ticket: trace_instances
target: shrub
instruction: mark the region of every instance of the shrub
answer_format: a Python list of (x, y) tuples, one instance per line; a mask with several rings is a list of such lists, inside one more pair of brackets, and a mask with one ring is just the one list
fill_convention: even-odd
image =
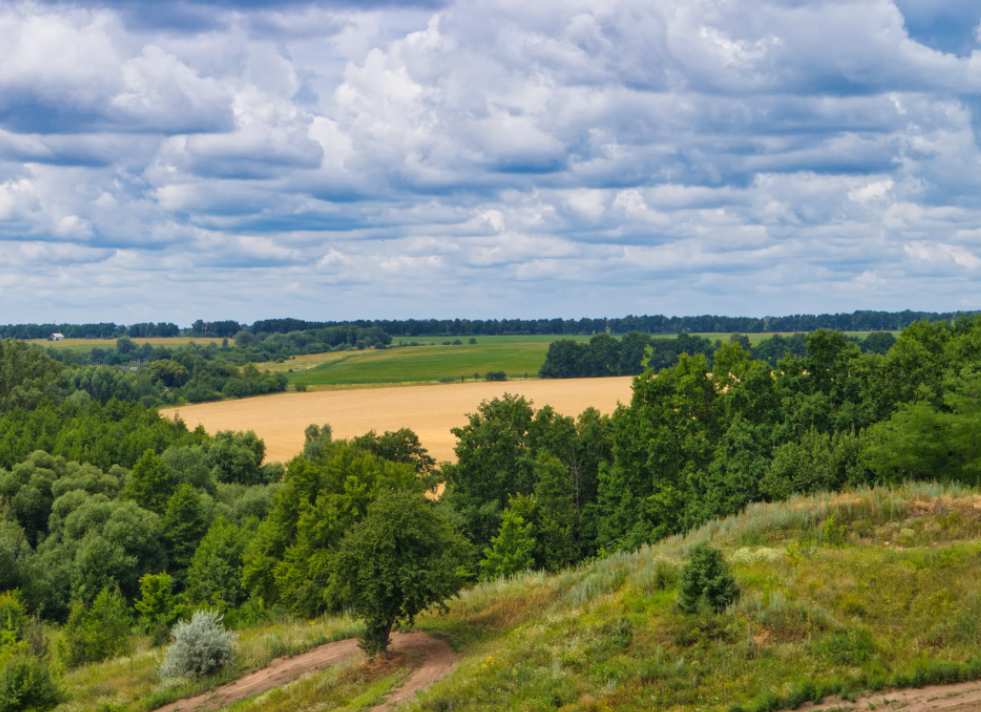
[(234, 644), (237, 637), (222, 626), (222, 616), (216, 611), (202, 610), (194, 613), (190, 622), (181, 620), (174, 628), (172, 633), (174, 641), (167, 650), (164, 661), (159, 671), (160, 678), (195, 677), (209, 674), (231, 665), (234, 660)]
[(125, 652), (128, 646), (131, 620), (126, 603), (118, 591), (110, 592), (108, 588), (104, 588), (89, 608), (80, 602), (73, 607), (66, 628), (67, 656), (66, 661), (69, 667), (77, 667), (86, 663), (103, 661), (116, 657)]
[(507, 381), (507, 374), (503, 371), (492, 371), (487, 373), (485, 377), (487, 381)]
[(18, 592), (10, 592), (0, 593), (0, 647), (11, 644), (23, 639), (28, 623), (28, 618), (24, 610)]
[(468, 343), (470, 344), (468, 345), (476, 345), (477, 343), (477, 342), (476, 338), (470, 338)]
[(146, 574), (140, 579), (141, 591), (141, 599), (135, 603), (136, 610), (141, 613), (143, 623), (150, 636), (152, 647), (158, 647), (164, 645), (169, 641), (170, 627), (176, 615), (174, 598), (171, 591), (173, 583), (172, 577), (165, 573), (157, 574)]
[(308, 388), (309, 387), (305, 384), (296, 384), (295, 387), (296, 392), (307, 392)]
[(722, 611), (739, 596), (740, 591), (720, 551), (705, 544), (699, 544), (691, 549), (688, 562), (681, 572), (678, 604), (679, 608), (686, 613), (695, 613), (703, 603), (717, 613)]
[(55, 682), (47, 666), (39, 660), (25, 653), (19, 653), (8, 660), (0, 669), (0, 712), (45, 712), (55, 707), (67, 698)]

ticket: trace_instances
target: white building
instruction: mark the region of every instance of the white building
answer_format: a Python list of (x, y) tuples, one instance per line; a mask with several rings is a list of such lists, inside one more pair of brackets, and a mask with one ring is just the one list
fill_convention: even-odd
[(63, 334), (59, 333), (53, 333), (49, 336), (49, 340), (54, 341), (59, 341), (64, 339), (65, 338)]

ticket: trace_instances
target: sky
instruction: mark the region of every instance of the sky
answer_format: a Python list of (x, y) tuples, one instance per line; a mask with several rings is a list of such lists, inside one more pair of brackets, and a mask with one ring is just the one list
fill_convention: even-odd
[(170, 321), (187, 326), (195, 319), (516, 318), (718, 314), (757, 316), (881, 309), (981, 309), (981, 0), (420, 0), (416, 1), (110, 0), (98, 3), (1, 0), (0, 10), (0, 323)]

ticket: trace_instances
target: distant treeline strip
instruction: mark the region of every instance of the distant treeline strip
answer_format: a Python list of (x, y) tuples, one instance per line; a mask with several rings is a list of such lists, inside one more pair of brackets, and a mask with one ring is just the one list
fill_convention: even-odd
[(634, 331), (649, 334), (716, 333), (745, 333), (808, 332), (823, 328), (838, 331), (899, 331), (918, 321), (948, 321), (972, 315), (976, 312), (954, 312), (938, 313), (905, 310), (901, 312), (859, 311), (848, 314), (799, 315), (761, 318), (713, 316), (668, 317), (662, 315), (570, 320), (556, 319), (454, 320), (358, 320), (347, 322), (313, 322), (294, 319), (271, 319), (254, 322), (250, 330), (254, 333), (280, 333), (349, 325), (365, 328), (376, 327), (395, 337), (432, 336), (529, 335), (589, 335), (601, 333), (626, 334)]
[(107, 339), (129, 336), (134, 338), (184, 336), (220, 338), (233, 337), (244, 329), (256, 335), (277, 334), (338, 327), (377, 328), (394, 337), (509, 335), (591, 335), (600, 333), (625, 334), (635, 331), (648, 334), (811, 332), (821, 328), (838, 331), (899, 331), (918, 321), (941, 322), (974, 315), (981, 312), (926, 312), (906, 310), (900, 312), (858, 311), (847, 314), (797, 315), (764, 318), (711, 316), (670, 317), (659, 315), (616, 318), (471, 320), (457, 319), (310, 321), (289, 318), (258, 320), (252, 326), (232, 320), (210, 321), (196, 320), (190, 328), (182, 330), (170, 323), (122, 325), (110, 323), (72, 325), (68, 324), (31, 324), (0, 326), (0, 338), (29, 339), (47, 338), (53, 333), (61, 333), (67, 338)]
[(126, 336), (133, 338), (147, 338), (176, 337), (181, 335), (181, 330), (177, 325), (170, 323), (142, 323), (129, 326), (110, 323), (86, 324), (25, 324), (0, 326), (0, 338), (26, 340), (45, 339), (56, 333), (71, 339), (116, 339)]

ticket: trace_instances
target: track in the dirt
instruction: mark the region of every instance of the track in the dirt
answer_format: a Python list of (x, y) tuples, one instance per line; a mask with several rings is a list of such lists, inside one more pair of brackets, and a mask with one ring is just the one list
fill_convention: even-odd
[[(283, 685), (304, 675), (339, 663), (359, 653), (356, 638), (324, 645), (293, 657), (273, 660), (267, 667), (249, 674), (234, 682), (198, 696), (183, 699), (159, 708), (154, 712), (209, 712), (258, 694), (274, 687)], [(420, 651), (426, 654), (426, 662), (413, 673), (406, 683), (392, 693), (386, 702), (374, 708), (373, 712), (387, 712), (452, 672), (459, 661), (459, 655), (445, 642), (421, 632), (392, 633), (391, 652)]]
[(921, 688), (897, 690), (858, 698), (855, 703), (844, 700), (825, 701), (819, 705), (800, 708), (809, 712), (835, 712), (878, 710), (885, 712), (900, 710), (904, 712), (981, 712), (981, 683), (975, 681), (945, 685), (938, 685)]

